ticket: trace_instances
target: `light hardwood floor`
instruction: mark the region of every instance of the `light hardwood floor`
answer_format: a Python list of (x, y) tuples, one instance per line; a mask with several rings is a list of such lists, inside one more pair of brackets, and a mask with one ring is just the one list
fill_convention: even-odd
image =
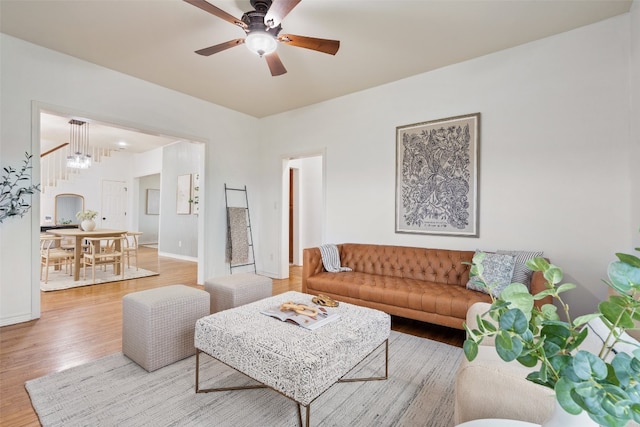
[[(82, 364), (121, 350), (122, 308), (121, 300), (124, 295), (131, 292), (178, 283), (196, 287), (196, 263), (162, 257), (158, 258), (156, 249), (141, 247), (138, 261), (141, 268), (159, 272), (159, 276), (110, 283), (58, 291), (41, 293), (41, 319), (0, 328), (0, 426), (38, 426), (39, 422), (24, 386), (25, 381)], [(462, 345), (464, 335), (462, 331), (405, 319), (392, 317), (392, 329), (458, 346)], [(291, 267), (289, 279), (274, 280), (273, 293), (278, 294), (291, 290), (301, 291), (301, 267)]]

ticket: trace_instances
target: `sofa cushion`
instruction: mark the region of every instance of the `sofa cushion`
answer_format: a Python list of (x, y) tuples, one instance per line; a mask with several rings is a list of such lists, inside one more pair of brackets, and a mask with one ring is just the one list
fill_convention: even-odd
[(473, 256), (474, 251), (459, 251), (409, 247), (345, 243), (339, 246), (341, 261), (341, 265), (349, 267), (355, 272), (442, 283), (464, 285), (468, 280), (469, 266), (464, 262), (470, 262)]
[(525, 251), (503, 250), (498, 250), (497, 253), (500, 254), (513, 255), (515, 258), (515, 262), (514, 271), (511, 279), (511, 283), (522, 283), (530, 290), (530, 284), (533, 271), (526, 266), (527, 261), (534, 258), (543, 256), (543, 251)]
[(479, 292), (471, 292), (463, 286), (404, 278), (386, 276), (357, 272), (345, 272), (338, 274), (323, 272), (307, 279), (309, 287), (313, 289), (314, 293), (325, 293), (338, 300), (342, 297), (350, 298), (350, 301), (359, 300), (372, 303), (431, 313), (458, 318), (464, 320), (469, 307), (476, 302), (491, 302), (486, 294)]
[[(510, 284), (514, 269), (515, 263), (515, 257), (511, 255), (487, 253), (482, 264), (484, 268), (483, 277), (486, 283), (489, 287), (493, 296), (498, 297), (502, 291)], [(467, 289), (475, 290), (482, 292), (489, 293), (489, 289), (479, 280), (479, 277), (471, 277), (467, 283)]]

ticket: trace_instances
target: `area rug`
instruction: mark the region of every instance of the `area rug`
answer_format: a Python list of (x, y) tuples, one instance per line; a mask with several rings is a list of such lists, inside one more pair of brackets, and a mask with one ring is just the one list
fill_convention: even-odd
[[(114, 275), (111, 267), (104, 271), (100, 268), (96, 268), (96, 279), (94, 284), (91, 275), (91, 269), (87, 269), (87, 278), (83, 280), (83, 271), (80, 272), (80, 280), (74, 281), (72, 276), (64, 272), (64, 269), (56, 271), (51, 268), (49, 272), (48, 283), (40, 282), (40, 289), (43, 291), (52, 291), (72, 288), (97, 284), (102, 284), (122, 280), (122, 275)], [(140, 268), (137, 270), (133, 266), (129, 268), (125, 268), (125, 276), (124, 280), (134, 279), (158, 275), (158, 273)]]
[[(119, 352), (86, 364), (26, 382), (26, 388), (42, 426), (235, 426), (253, 426), (292, 427), (298, 425), (296, 403), (272, 390), (261, 389), (195, 394), (194, 390), (195, 372), (195, 356), (149, 373)], [(412, 426), (451, 427), (453, 423), (454, 395), (454, 376), (462, 354), (461, 348), (392, 331), (389, 348), (389, 380), (381, 381), (337, 383), (311, 404), (311, 426)], [(251, 379), (204, 354), (201, 358), (200, 387), (226, 387), (253, 384)], [(357, 366), (347, 377), (371, 376), (384, 374), (384, 350), (379, 349)]]

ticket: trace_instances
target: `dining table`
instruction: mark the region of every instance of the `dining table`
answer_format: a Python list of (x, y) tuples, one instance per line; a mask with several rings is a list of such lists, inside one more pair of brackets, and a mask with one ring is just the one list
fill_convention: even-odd
[[(109, 229), (95, 229), (91, 231), (86, 231), (79, 228), (73, 229), (51, 229), (47, 231), (47, 233), (63, 237), (72, 237), (75, 239), (74, 252), (74, 270), (73, 274), (75, 282), (79, 280), (79, 276), (82, 257), (82, 240), (86, 238), (101, 238), (99, 237), (110, 238), (119, 237), (128, 232), (127, 230)], [(120, 239), (115, 239), (115, 250), (119, 252), (122, 248)], [(114, 274), (120, 274), (120, 264), (116, 264)]]

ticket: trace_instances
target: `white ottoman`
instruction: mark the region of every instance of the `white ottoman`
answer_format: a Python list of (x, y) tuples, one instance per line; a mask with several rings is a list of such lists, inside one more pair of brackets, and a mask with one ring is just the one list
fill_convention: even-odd
[(214, 313), (239, 306), (272, 296), (272, 278), (257, 275), (252, 273), (243, 273), (207, 279), (204, 286), (206, 291), (210, 294), (210, 305), (211, 313)]
[(182, 285), (173, 285), (128, 294), (123, 297), (123, 322), (122, 345), (123, 353), (142, 367), (150, 372), (195, 354), (194, 339), (195, 323), (200, 318), (209, 315), (209, 294), (205, 291)]

